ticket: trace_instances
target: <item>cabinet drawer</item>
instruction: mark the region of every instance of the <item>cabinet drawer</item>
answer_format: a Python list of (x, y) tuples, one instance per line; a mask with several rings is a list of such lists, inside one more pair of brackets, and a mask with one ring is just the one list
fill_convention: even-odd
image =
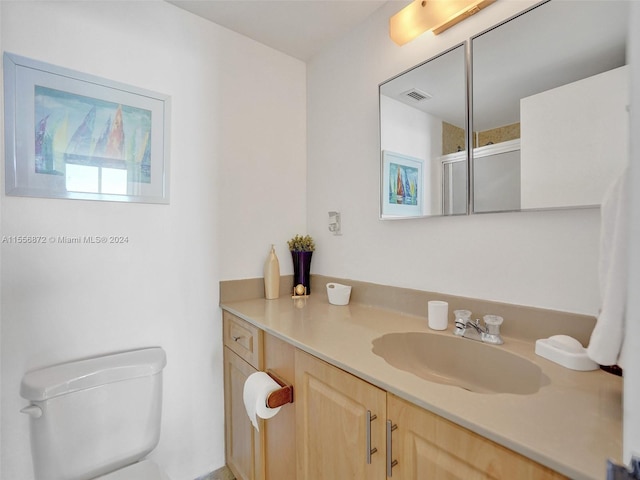
[(226, 311), (223, 311), (223, 320), (224, 344), (256, 369), (262, 369), (262, 331), (251, 324)]

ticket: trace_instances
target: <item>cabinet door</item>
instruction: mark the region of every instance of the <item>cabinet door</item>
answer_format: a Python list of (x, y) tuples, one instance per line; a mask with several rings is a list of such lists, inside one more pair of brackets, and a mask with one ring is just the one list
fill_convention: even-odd
[(245, 380), (256, 370), (227, 347), (224, 347), (225, 404), (226, 463), (238, 480), (260, 480), (264, 478), (262, 458), (262, 444), (261, 433), (254, 429), (246, 413), (243, 398), (243, 391)]
[(397, 427), (392, 434), (392, 457), (398, 461), (392, 472), (392, 479), (397, 480), (425, 480), (429, 479), (448, 480), (484, 480), (488, 479), (521, 480), (547, 480), (564, 479), (565, 477), (543, 466), (432, 413), (389, 394), (387, 398), (388, 417)]
[(296, 449), (295, 426), (296, 389), (295, 382), (295, 347), (277, 338), (265, 333), (263, 339), (263, 345), (265, 369), (273, 372), (286, 382), (294, 386), (294, 403), (283, 405), (281, 409), (277, 415), (263, 422), (264, 428), (264, 450), (265, 474), (266, 480), (296, 480)]
[[(386, 393), (370, 384), (303, 352), (295, 350), (296, 390), (297, 478), (312, 480), (368, 480), (385, 479), (385, 451)], [(377, 418), (368, 422), (368, 412)], [(368, 445), (371, 450), (376, 449), (372, 454), (368, 455)]]

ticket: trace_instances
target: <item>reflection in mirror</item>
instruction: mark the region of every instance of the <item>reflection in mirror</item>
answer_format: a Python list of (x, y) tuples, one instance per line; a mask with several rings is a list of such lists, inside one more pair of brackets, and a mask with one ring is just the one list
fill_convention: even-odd
[(628, 160), (628, 68), (625, 63), (629, 1), (567, 1), (550, 0), (472, 39), (472, 118), (474, 145), (472, 156), (474, 213), (527, 209), (568, 208), (599, 205), (607, 188), (622, 171)]
[(442, 215), (467, 214), (466, 97), (465, 45), (462, 44), (380, 85), (381, 204), (381, 219)]

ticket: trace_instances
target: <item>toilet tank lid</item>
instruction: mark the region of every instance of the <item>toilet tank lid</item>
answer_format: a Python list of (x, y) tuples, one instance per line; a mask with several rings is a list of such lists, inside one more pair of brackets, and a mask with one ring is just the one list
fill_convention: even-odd
[(159, 347), (151, 347), (112, 354), (65, 363), (31, 371), (25, 374), (22, 380), (20, 393), (23, 398), (34, 401), (46, 400), (61, 395), (124, 380), (153, 375), (162, 371), (166, 363), (166, 355), (163, 349)]

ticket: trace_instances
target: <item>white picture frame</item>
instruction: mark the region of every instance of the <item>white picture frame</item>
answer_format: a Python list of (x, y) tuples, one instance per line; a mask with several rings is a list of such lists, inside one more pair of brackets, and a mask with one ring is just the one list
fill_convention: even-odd
[(423, 216), (424, 202), (424, 161), (420, 159), (385, 150), (382, 153), (381, 170), (381, 218), (406, 218)]
[(170, 100), (169, 96), (4, 52), (3, 58), (5, 98), (5, 195), (127, 202), (169, 204), (169, 146)]

